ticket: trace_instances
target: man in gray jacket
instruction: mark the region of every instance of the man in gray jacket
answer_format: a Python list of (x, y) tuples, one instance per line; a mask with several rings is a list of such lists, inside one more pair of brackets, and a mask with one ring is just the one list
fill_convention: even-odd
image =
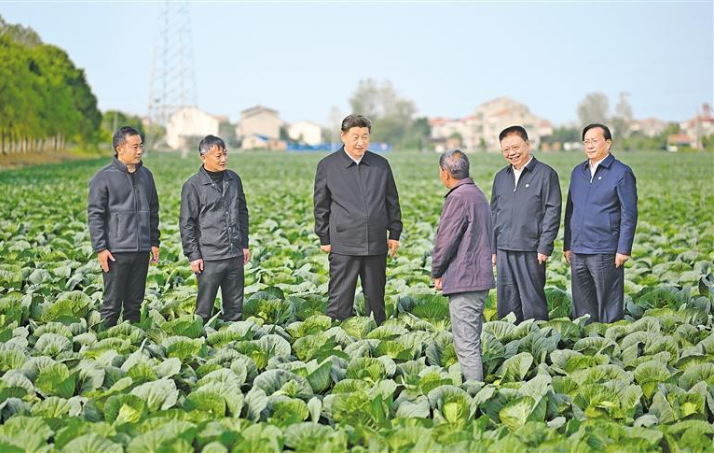
[(368, 314), (372, 313), (378, 325), (386, 319), (384, 302), (387, 250), (393, 257), (399, 246), (399, 240), (402, 229), (401, 214), (396, 184), (388, 160), (368, 150), (372, 123), (364, 116), (353, 114), (344, 119), (341, 126), (344, 147), (321, 160), (317, 167), (314, 189), (314, 205), (315, 231), (320, 241), (322, 251), (329, 253), (330, 270), (329, 293), (327, 315), (336, 320), (344, 320), (352, 315), (357, 276), (361, 280)]
[(549, 315), (544, 289), (546, 277), (546, 263), (554, 248), (554, 241), (558, 233), (562, 203), (558, 175), (551, 167), (537, 160), (530, 152), (530, 143), (526, 130), (520, 126), (512, 126), (500, 132), (499, 139), (504, 157), (510, 164), (497, 173), (494, 180), (491, 198), (494, 238), (492, 243), (493, 265), (497, 267), (498, 316), (502, 318), (513, 311), (517, 324), (526, 319), (547, 320)]
[(144, 298), (150, 253), (154, 264), (158, 262), (160, 238), (159, 223), (159, 202), (153, 177), (150, 171), (142, 165), (141, 158), (143, 150), (142, 138), (137, 130), (126, 125), (115, 132), (113, 138), (114, 160), (96, 173), (89, 185), (87, 216), (91, 242), (103, 272), (104, 295), (101, 313), (103, 324), (107, 327), (115, 326), (123, 309), (123, 318), (134, 323), (140, 321), (140, 309)]
[(437, 231), (432, 258), (432, 276), (436, 288), (448, 296), (453, 338), (462, 372), (467, 380), (483, 381), (482, 353), (481, 348), (482, 313), (489, 290), (495, 287), (493, 271), (490, 260), (492, 231), (490, 210), (485, 196), (469, 176), (469, 159), (461, 150), (450, 150), (440, 157), (440, 178), (448, 191)]
[(216, 295), (220, 287), (222, 293), (222, 318), (226, 321), (240, 321), (242, 314), (244, 291), (244, 267), (250, 259), (249, 244), (249, 215), (240, 176), (227, 168), (227, 151), (224, 141), (218, 137), (209, 134), (200, 143), (198, 149), (203, 164), (195, 175), (185, 182), (182, 189), (180, 216), (180, 229), (183, 249), (198, 280), (198, 289), (196, 313), (202, 317), (205, 324), (212, 317)]

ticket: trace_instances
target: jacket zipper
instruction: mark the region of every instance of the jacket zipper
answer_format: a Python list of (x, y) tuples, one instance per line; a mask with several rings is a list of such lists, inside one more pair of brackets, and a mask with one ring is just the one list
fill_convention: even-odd
[(129, 176), (132, 184), (132, 190), (134, 206), (134, 210), (135, 226), (136, 236), (137, 252), (141, 251), (140, 250), (140, 235), (141, 233), (139, 223), (139, 216), (137, 191), (136, 182), (137, 174), (138, 169), (134, 171), (134, 175), (133, 179), (130, 174)]

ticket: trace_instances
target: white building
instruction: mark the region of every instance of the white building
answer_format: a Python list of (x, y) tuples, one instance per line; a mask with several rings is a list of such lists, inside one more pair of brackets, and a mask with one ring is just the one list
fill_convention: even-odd
[(170, 117), (166, 129), (166, 141), (168, 146), (172, 149), (176, 149), (196, 147), (201, 139), (207, 135), (218, 135), (219, 129), (219, 122), (217, 118), (195, 107), (191, 106), (181, 108)]
[(288, 135), (292, 140), (309, 145), (317, 145), (322, 143), (322, 127), (319, 125), (313, 122), (305, 120), (296, 123), (289, 126), (288, 131)]

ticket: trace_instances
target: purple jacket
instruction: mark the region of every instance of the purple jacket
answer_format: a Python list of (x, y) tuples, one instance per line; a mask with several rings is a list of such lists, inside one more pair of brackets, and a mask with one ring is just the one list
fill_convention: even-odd
[(487, 290), (495, 287), (491, 256), (492, 224), (489, 204), (481, 190), (475, 184), (471, 178), (466, 178), (446, 194), (445, 201), (436, 236), (432, 259), (432, 278), (442, 278), (443, 295)]

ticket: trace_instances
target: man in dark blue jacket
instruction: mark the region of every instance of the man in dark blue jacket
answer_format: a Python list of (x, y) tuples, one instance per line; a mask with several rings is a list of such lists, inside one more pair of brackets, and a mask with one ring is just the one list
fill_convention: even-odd
[(137, 130), (125, 125), (114, 133), (113, 140), (115, 156), (112, 163), (99, 170), (89, 183), (87, 218), (92, 247), (97, 254), (104, 281), (104, 295), (101, 313), (102, 322), (107, 327), (115, 326), (123, 308), (123, 319), (133, 322), (140, 321), (140, 310), (144, 297), (150, 250), (153, 263), (159, 262), (159, 202), (153, 177), (150, 171), (142, 165), (141, 158), (143, 150), (142, 138)]
[(583, 129), (583, 141), (588, 160), (576, 166), (572, 172), (565, 216), (564, 255), (571, 267), (574, 314), (576, 318), (588, 314), (591, 322), (611, 323), (622, 319), (624, 314), (624, 265), (631, 253), (637, 221), (637, 202), (636, 179), (631, 169), (610, 154), (612, 140), (609, 128), (601, 124), (590, 124)]
[(497, 266), (498, 278), (497, 292), (498, 298), (497, 306), (499, 319), (513, 312), (517, 323), (527, 319), (547, 320), (549, 315), (544, 289), (546, 280), (546, 262), (552, 253), (560, 224), (562, 201), (558, 175), (550, 166), (537, 160), (530, 152), (530, 143), (526, 130), (520, 126), (511, 126), (500, 132), (499, 139), (504, 157), (509, 164), (497, 173), (494, 179), (491, 200), (494, 237), (492, 244), (493, 264)]

